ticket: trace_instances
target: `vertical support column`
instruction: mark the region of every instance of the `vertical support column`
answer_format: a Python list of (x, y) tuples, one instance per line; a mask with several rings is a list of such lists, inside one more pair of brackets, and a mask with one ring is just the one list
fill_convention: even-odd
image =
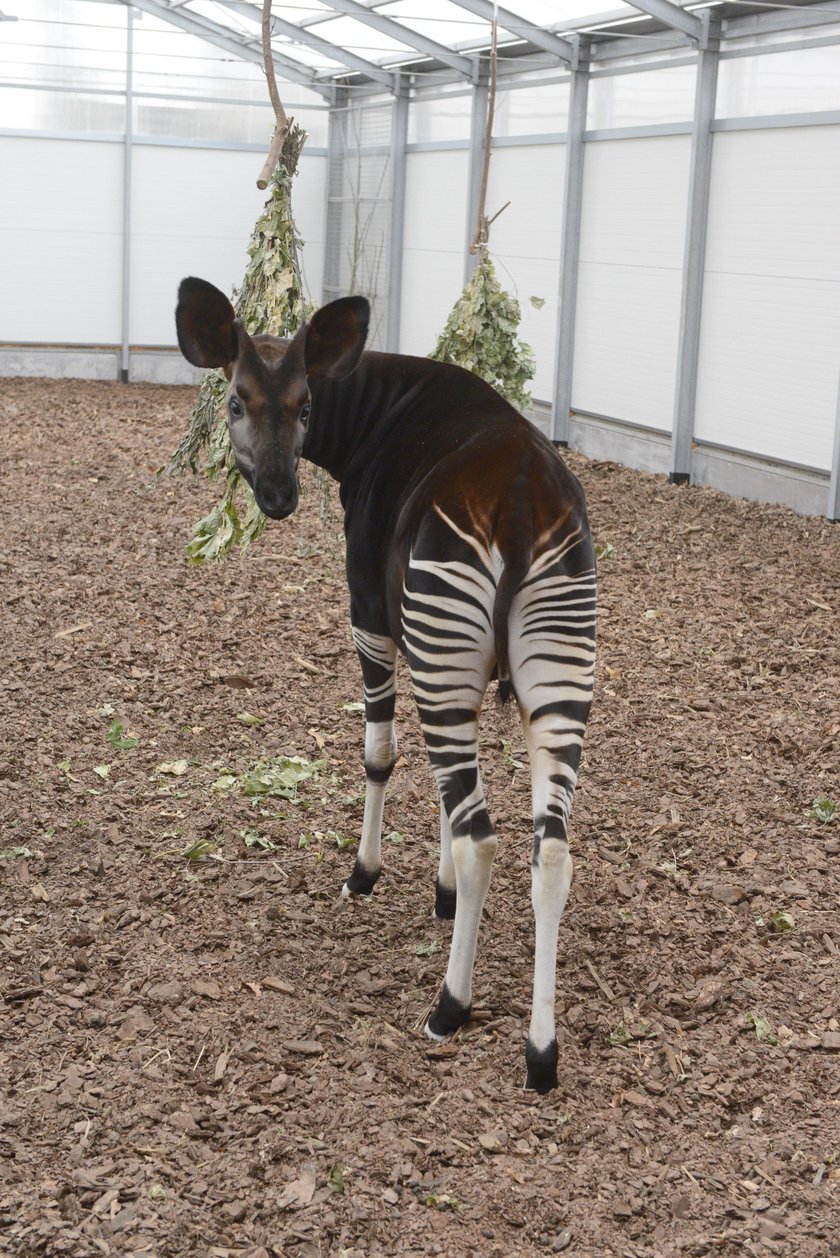
[(468, 282), (477, 264), (477, 255), (470, 254), (470, 247), (474, 240), (477, 224), (482, 175), (484, 139), (487, 120), (489, 89), (486, 70), (481, 69), (473, 86), (470, 135), (466, 238), (464, 274), (464, 285)]
[(406, 151), (408, 132), (409, 94), (405, 76), (398, 74), (392, 109), (390, 157), (390, 205), (388, 283), (388, 312), (385, 342), (388, 352), (399, 352), (404, 238), (406, 175)]
[(563, 218), (555, 363), (554, 400), (552, 423), (552, 439), (555, 445), (567, 447), (569, 439), (569, 422), (572, 399), (572, 386), (584, 164), (584, 136), (587, 112), (589, 80), (589, 52), (587, 44), (575, 35), (572, 40), (575, 49), (572, 67), (563, 204)]
[(346, 138), (347, 120), (346, 115), (347, 89), (334, 87), (328, 117), (327, 196), (326, 244), (321, 301), (326, 303), (342, 295), (341, 267), (344, 187), (344, 164), (346, 152)]
[(826, 515), (830, 521), (840, 523), (840, 384), (838, 384), (838, 394), (835, 427), (834, 443), (828, 501)]
[(131, 222), (133, 134), (133, 45), (134, 9), (129, 5), (127, 9), (126, 44), (125, 121), (123, 197), (122, 291), (120, 378), (124, 384), (129, 381), (130, 334)]
[(685, 237), (675, 398), (671, 444), (670, 479), (671, 483), (687, 483), (690, 478), (695, 418), (701, 317), (712, 153), (712, 123), (714, 119), (719, 56), (717, 30), (713, 31), (707, 10), (701, 16), (707, 28), (698, 59), (691, 151), (687, 217)]

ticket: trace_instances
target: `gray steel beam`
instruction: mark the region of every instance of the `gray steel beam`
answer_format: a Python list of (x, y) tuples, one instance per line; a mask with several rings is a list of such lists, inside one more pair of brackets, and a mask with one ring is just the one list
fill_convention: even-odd
[[(246, 37), (237, 37), (229, 28), (188, 10), (171, 8), (165, 0), (123, 0), (138, 8), (242, 59), (263, 67), (263, 56), (259, 40)], [(324, 96), (329, 96), (329, 90), (309, 69), (273, 50), (274, 61), (282, 67), (281, 74), (291, 81), (315, 91)]]
[(392, 38), (408, 45), (419, 53), (435, 59), (466, 76), (472, 78), (474, 65), (471, 58), (453, 52), (453, 50), (419, 33), (387, 16), (369, 8), (355, 0), (329, 0), (330, 8), (341, 14), (350, 16)]
[(453, 0), (459, 7), (489, 21), (497, 20), (500, 27), (522, 39), (552, 54), (567, 63), (571, 62), (573, 55), (573, 44), (568, 40), (543, 30), (525, 18), (486, 0)]
[(701, 320), (712, 152), (712, 124), (714, 119), (719, 55), (715, 41), (710, 39), (711, 46), (701, 50), (698, 59), (690, 164), (687, 217), (685, 235), (675, 398), (671, 446), (670, 480), (675, 484), (690, 480), (695, 417)]
[(572, 389), (584, 166), (584, 135), (586, 124), (589, 81), (588, 47), (581, 42), (573, 68), (571, 82), (564, 185), (560, 277), (554, 379), (552, 430), (552, 440), (559, 445), (568, 446), (570, 416), (572, 404)]
[(470, 249), (475, 237), (477, 226), (483, 166), (483, 154), (488, 105), (489, 89), (485, 72), (473, 88), (470, 130), (466, 236), (464, 274), (464, 285), (468, 282), (477, 264), (477, 254), (471, 254)]
[(120, 376), (123, 383), (127, 383), (129, 378), (130, 336), (131, 255), (132, 161), (133, 113), (133, 79), (134, 15), (133, 6), (127, 6), (126, 45), (125, 122), (124, 150), (122, 269)]
[(388, 315), (385, 333), (387, 351), (399, 353), (401, 312), (406, 190), (407, 146), (409, 111), (409, 93), (407, 81), (403, 81), (394, 96), (392, 108), (389, 167), (391, 207), (389, 229), (388, 290)]
[(343, 204), (344, 160), (346, 152), (347, 130), (347, 88), (337, 88), (334, 92), (334, 98), (328, 117), (326, 237), (326, 244), (322, 302), (327, 302), (341, 295), (341, 243), (343, 236)]
[[(394, 88), (394, 73), (383, 70), (375, 64), (306, 29), (284, 19), (272, 14), (271, 23), (272, 33), (279, 32), (291, 40), (321, 52), (331, 60), (339, 62), (353, 71), (382, 84), (390, 90)], [(220, 0), (222, 4), (227, 0)]]
[(835, 425), (834, 444), (828, 500), (826, 515), (830, 521), (840, 523), (840, 385), (839, 383)]
[(704, 25), (700, 18), (694, 14), (688, 12), (670, 0), (628, 0), (632, 7), (663, 22), (671, 28), (699, 41), (703, 38)]

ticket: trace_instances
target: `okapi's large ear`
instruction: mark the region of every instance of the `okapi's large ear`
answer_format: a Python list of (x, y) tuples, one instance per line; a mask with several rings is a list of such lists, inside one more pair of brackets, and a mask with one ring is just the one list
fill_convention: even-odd
[(238, 338), (234, 325), (235, 311), (225, 294), (208, 282), (194, 277), (184, 278), (179, 287), (176, 320), (178, 343), (184, 357), (195, 366), (206, 368), (228, 366), (238, 355)]
[(348, 375), (357, 365), (366, 341), (370, 316), (369, 302), (359, 295), (332, 301), (315, 313), (307, 330), (305, 346), (305, 364), (307, 375), (332, 379), (337, 379)]

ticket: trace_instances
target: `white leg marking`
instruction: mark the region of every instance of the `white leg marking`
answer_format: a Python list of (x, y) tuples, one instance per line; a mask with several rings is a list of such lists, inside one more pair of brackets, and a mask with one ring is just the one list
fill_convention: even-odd
[(457, 906), (450, 954), (445, 981), (450, 994), (463, 1005), (468, 1006), (471, 1002), (472, 977), (479, 929), (483, 907), (490, 881), (493, 861), (497, 845), (496, 836), (479, 840), (465, 837), (453, 839), (452, 854), (456, 877)]
[(533, 999), (530, 1027), (530, 1039), (535, 1048), (542, 1051), (556, 1039), (555, 1002), (556, 963), (559, 925), (566, 904), (572, 876), (572, 860), (565, 840), (545, 839), (541, 842), (538, 864), (532, 867), (532, 902), (535, 918), (535, 959)]

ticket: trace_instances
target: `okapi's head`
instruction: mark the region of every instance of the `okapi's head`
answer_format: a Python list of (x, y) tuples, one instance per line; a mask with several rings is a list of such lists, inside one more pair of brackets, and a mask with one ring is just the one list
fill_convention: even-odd
[(355, 369), (365, 344), (369, 319), (369, 303), (362, 297), (341, 298), (320, 309), (290, 341), (266, 335), (251, 337), (237, 318), (228, 297), (208, 282), (193, 277), (184, 279), (179, 288), (176, 322), (179, 346), (187, 361), (202, 368), (221, 367), (229, 382), (226, 399), (231, 445), (238, 468), (250, 485), (261, 510), (274, 519), (283, 519), (295, 510), (298, 500), (297, 469), (308, 425), (311, 403), (310, 378), (339, 379)]

